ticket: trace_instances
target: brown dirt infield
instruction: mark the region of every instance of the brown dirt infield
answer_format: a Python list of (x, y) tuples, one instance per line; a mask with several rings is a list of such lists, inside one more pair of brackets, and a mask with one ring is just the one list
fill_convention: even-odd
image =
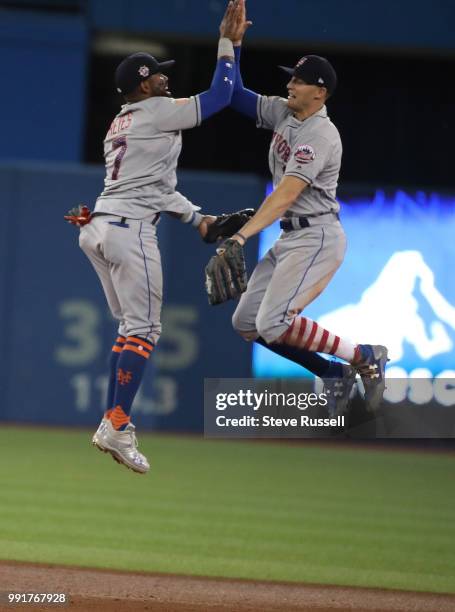
[[(1, 612), (11, 612), (15, 609), (28, 609), (32, 612), (66, 610), (81, 612), (134, 612), (139, 611), (162, 612), (312, 612), (338, 611), (395, 612), (455, 612), (455, 596), (424, 593), (288, 583), (267, 582), (125, 572), (9, 562), (0, 562), (0, 591), (2, 595)], [(54, 605), (42, 606), (38, 604), (10, 605), (5, 602), (5, 592), (66, 593), (69, 597), (69, 605), (64, 606)]]

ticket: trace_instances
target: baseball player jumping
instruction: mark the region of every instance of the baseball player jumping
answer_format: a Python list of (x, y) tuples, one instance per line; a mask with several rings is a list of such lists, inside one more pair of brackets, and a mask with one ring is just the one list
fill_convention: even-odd
[[(339, 204), (335, 198), (342, 153), (342, 145), (338, 130), (328, 117), (325, 103), (334, 92), (337, 81), (335, 70), (327, 60), (313, 54), (301, 58), (293, 68), (279, 67), (290, 76), (287, 98), (263, 96), (244, 88), (239, 67), (242, 39), (251, 22), (246, 20), (245, 0), (238, 0), (237, 26), (234, 44), (237, 74), (231, 106), (257, 122), (257, 126), (273, 131), (269, 154), (269, 164), (275, 190), (265, 200), (257, 212), (232, 239), (243, 245), (248, 239), (279, 219), (282, 232), (279, 238), (256, 267), (233, 315), (233, 327), (245, 339), (258, 342), (274, 352), (302, 365), (324, 380), (330, 411), (338, 414), (344, 411), (357, 373), (362, 377), (367, 407), (370, 411), (376, 410), (381, 400), (385, 386), (384, 373), (388, 350), (381, 345), (354, 344), (321, 327), (318, 323), (300, 314), (325, 288), (343, 261), (347, 241), (339, 217)], [(346, 361), (348, 365), (324, 359), (316, 353), (328, 353)], [(232, 241), (223, 244), (228, 249)]]
[(155, 348), (161, 333), (162, 273), (156, 226), (161, 213), (166, 212), (197, 228), (202, 238), (206, 235), (208, 226), (216, 218), (198, 213), (199, 209), (176, 190), (176, 167), (182, 144), (181, 130), (195, 127), (230, 103), (235, 80), (233, 32), (241, 7), (230, 1), (220, 27), (218, 58), (211, 86), (207, 91), (187, 99), (173, 99), (168, 87), (168, 78), (164, 73), (175, 61), (158, 62), (152, 55), (137, 53), (124, 59), (117, 68), (115, 78), (117, 90), (124, 96), (125, 103), (112, 122), (104, 141), (104, 153), (106, 169), (105, 188), (97, 200), (93, 215), (85, 208), (67, 219), (81, 226), (79, 243), (98, 274), (112, 315), (119, 321), (118, 335), (112, 348), (107, 403), (103, 418), (93, 438), (94, 445), (134, 471), (142, 474), (149, 470), (149, 461), (138, 451), (135, 430), (130, 417), (132, 404), (141, 382), (147, 361)]

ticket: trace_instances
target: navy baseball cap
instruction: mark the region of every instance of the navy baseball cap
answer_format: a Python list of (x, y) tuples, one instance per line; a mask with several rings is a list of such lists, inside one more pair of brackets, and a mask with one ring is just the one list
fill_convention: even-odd
[(171, 67), (176, 62), (173, 60), (165, 61), (160, 63), (150, 54), (139, 52), (126, 57), (118, 66), (115, 73), (115, 80), (117, 91), (125, 95), (132, 92), (142, 82), (154, 74), (162, 72), (167, 68)]
[(278, 66), (283, 70), (292, 76), (301, 79), (306, 83), (311, 85), (315, 85), (326, 88), (329, 94), (332, 94), (336, 87), (337, 83), (337, 76), (335, 70), (328, 60), (320, 56), (314, 55), (308, 55), (302, 57), (293, 68)]

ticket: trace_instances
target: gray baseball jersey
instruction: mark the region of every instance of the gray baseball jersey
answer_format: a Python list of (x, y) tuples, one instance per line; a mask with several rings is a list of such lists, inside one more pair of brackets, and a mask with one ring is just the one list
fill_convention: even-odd
[(333, 211), (338, 212), (339, 204), (336, 199), (336, 191), (340, 169), (342, 153), (342, 146), (340, 136), (336, 127), (330, 120), (325, 106), (318, 112), (303, 121), (296, 119), (287, 104), (287, 100), (279, 97), (258, 96), (257, 117), (257, 126), (274, 131), (269, 152), (269, 165), (275, 188), (284, 176), (296, 176), (310, 184), (300, 195), (292, 206), (287, 210), (286, 216), (313, 215)]
[(98, 274), (113, 316), (119, 321), (119, 333), (123, 336), (139, 335), (156, 344), (161, 334), (160, 316), (162, 299), (162, 270), (156, 230), (157, 212), (169, 211), (184, 213), (199, 209), (175, 190), (177, 161), (181, 150), (181, 130), (199, 125), (201, 120), (199, 99), (197, 95), (182, 104), (171, 98), (154, 97), (135, 103), (123, 105), (110, 127), (104, 142), (106, 169), (105, 187), (96, 204), (95, 212), (103, 213), (81, 229), (79, 242)]
[(325, 287), (343, 261), (346, 247), (346, 238), (342, 227), (335, 215), (319, 215), (331, 211), (338, 212), (339, 205), (335, 198), (341, 160), (342, 146), (338, 131), (328, 118), (325, 106), (316, 113), (303, 121), (296, 120), (283, 98), (259, 96), (257, 108), (257, 125), (274, 131), (269, 154), (269, 162), (275, 188), (284, 176), (296, 176), (309, 184), (286, 213), (286, 216), (310, 216), (310, 226), (283, 233), (256, 267), (248, 283), (247, 291), (242, 295), (233, 317), (234, 328), (245, 338), (251, 340), (261, 336), (268, 342), (275, 342), (286, 331), (293, 320)]
[(177, 182), (176, 169), (182, 145), (181, 130), (191, 128), (201, 124), (201, 115), (199, 97), (195, 96), (182, 104), (171, 98), (163, 97), (154, 97), (138, 102), (123, 105), (120, 111), (111, 124), (104, 141), (104, 152), (106, 167), (105, 188), (96, 202), (95, 212), (108, 213), (134, 219), (151, 220), (157, 212), (170, 211), (181, 213), (200, 209), (175, 190)]

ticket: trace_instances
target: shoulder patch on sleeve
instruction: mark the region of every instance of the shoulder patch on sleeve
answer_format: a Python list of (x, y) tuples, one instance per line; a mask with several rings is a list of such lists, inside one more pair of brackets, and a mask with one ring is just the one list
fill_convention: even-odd
[(294, 153), (295, 160), (299, 163), (309, 163), (315, 159), (315, 152), (313, 148), (309, 145), (301, 145), (297, 147)]

